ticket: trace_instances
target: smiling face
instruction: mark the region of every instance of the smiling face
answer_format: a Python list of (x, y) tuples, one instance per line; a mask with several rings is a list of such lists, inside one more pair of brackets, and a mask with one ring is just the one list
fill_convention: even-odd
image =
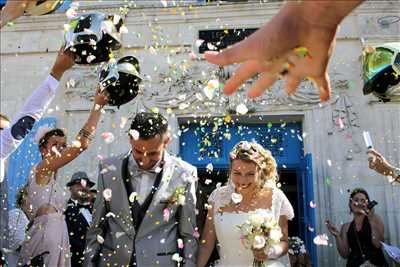
[(66, 138), (65, 136), (51, 136), (47, 141), (45, 145), (41, 147), (40, 151), (41, 151), (43, 157), (56, 156), (57, 156), (67, 147)]
[(259, 173), (257, 165), (254, 162), (237, 159), (233, 160), (231, 164), (230, 177), (237, 191), (245, 193), (247, 192), (251, 192), (257, 188), (258, 184), (258, 179)]
[(353, 213), (360, 213), (364, 214), (364, 210), (365, 210), (368, 204), (368, 199), (365, 194), (364, 194), (360, 192), (360, 193), (355, 194), (350, 200), (350, 207)]
[(163, 136), (157, 135), (153, 138), (147, 139), (142, 139), (140, 138), (136, 140), (130, 136), (130, 142), (132, 149), (132, 153), (134, 158), (141, 169), (146, 170), (150, 170), (162, 159), (163, 153), (170, 139), (167, 133), (162, 135)]

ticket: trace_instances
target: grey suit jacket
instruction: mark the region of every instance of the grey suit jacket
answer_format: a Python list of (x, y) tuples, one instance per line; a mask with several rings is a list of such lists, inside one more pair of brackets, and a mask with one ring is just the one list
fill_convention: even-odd
[[(121, 175), (122, 160), (131, 153), (126, 153), (119, 156), (107, 159), (100, 163), (100, 169), (98, 181), (98, 193), (93, 212), (93, 222), (86, 235), (85, 266), (129, 266), (133, 245), (135, 245), (137, 267), (164, 266), (177, 266), (177, 262), (172, 260), (172, 255), (178, 252), (177, 245), (178, 232), (184, 243), (185, 266), (195, 266), (198, 246), (198, 239), (193, 236), (196, 225), (196, 216), (195, 212), (197, 171), (195, 167), (165, 152), (164, 159), (163, 176), (158, 190), (155, 194), (151, 204), (137, 232), (134, 227), (126, 191)], [(185, 205), (181, 206), (179, 219), (174, 217), (178, 209), (178, 205), (170, 205), (171, 215), (169, 220), (165, 221), (163, 217), (163, 210), (168, 206), (167, 202), (177, 187), (185, 187)], [(106, 189), (110, 189), (113, 194), (109, 203), (110, 213), (106, 214), (105, 199), (102, 192)], [(103, 235), (100, 225), (106, 218), (108, 231)], [(99, 265), (95, 264), (92, 260), (96, 254), (100, 256)], [(104, 243), (100, 244), (98, 240), (98, 235), (103, 237)]]

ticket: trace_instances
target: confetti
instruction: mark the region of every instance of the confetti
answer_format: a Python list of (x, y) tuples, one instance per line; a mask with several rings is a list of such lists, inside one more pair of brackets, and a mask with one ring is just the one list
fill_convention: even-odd
[(243, 197), (241, 194), (237, 193), (232, 193), (231, 197), (232, 201), (236, 204), (238, 204), (242, 201)]
[(248, 111), (248, 109), (245, 104), (241, 103), (243, 104), (239, 104), (236, 108), (236, 112), (241, 115), (245, 115)]
[(179, 253), (174, 253), (172, 256), (172, 260), (178, 262), (179, 263), (183, 260), (182, 257), (180, 257)]
[(110, 132), (105, 132), (101, 134), (101, 136), (107, 145), (108, 144), (109, 144), (113, 142), (115, 138), (113, 134)]
[(139, 139), (140, 135), (138, 131), (136, 130), (130, 130), (129, 133), (130, 135), (135, 141)]
[(314, 244), (319, 245), (327, 246), (328, 245), (328, 241), (329, 239), (327, 235), (325, 234), (321, 234), (323, 235), (317, 235), (313, 240)]
[(97, 235), (96, 240), (97, 238), (97, 242), (100, 244), (103, 244), (104, 243), (104, 239), (101, 235)]
[(197, 39), (199, 40), (196, 40), (196, 46), (199, 47), (203, 44), (204, 40), (200, 39)]
[(103, 196), (106, 201), (110, 201), (112, 197), (112, 190), (108, 188), (107, 187), (104, 191), (103, 189)]
[(129, 119), (123, 116), (120, 118), (120, 127), (122, 130), (125, 126), (128, 120)]
[(213, 164), (212, 163), (208, 163), (206, 167), (207, 172), (211, 173), (213, 170)]
[(87, 58), (87, 62), (90, 63), (97, 58), (95, 57), (97, 56), (91, 55), (89, 55)]
[(306, 57), (310, 57), (310, 55), (307, 48), (305, 47), (297, 47), (299, 48), (295, 48), (294, 51), (298, 57), (302, 58)]
[(163, 211), (163, 218), (164, 222), (168, 222), (170, 217), (170, 212), (169, 208), (165, 208)]
[(137, 192), (132, 192), (129, 197), (129, 200), (132, 204), (134, 202), (138, 195)]
[(57, 157), (61, 157), (61, 154), (58, 150), (56, 146), (52, 146), (52, 149), (51, 150), (55, 153)]
[(206, 179), (204, 183), (207, 185), (208, 185), (212, 183), (212, 180), (210, 179)]
[(180, 239), (177, 239), (178, 248), (181, 249), (185, 248), (184, 247), (184, 244), (182, 239), (178, 238)]
[(314, 201), (310, 201), (309, 205), (310, 205), (311, 208), (316, 208), (317, 205), (316, 204)]

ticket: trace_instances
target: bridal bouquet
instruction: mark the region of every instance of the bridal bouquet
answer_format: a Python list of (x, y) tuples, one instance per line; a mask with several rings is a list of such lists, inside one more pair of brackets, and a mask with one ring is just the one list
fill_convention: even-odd
[[(241, 242), (245, 247), (249, 249), (264, 250), (268, 254), (269, 249), (273, 246), (279, 244), (282, 234), (280, 227), (278, 223), (274, 218), (272, 212), (265, 210), (258, 209), (258, 210), (251, 212), (249, 218), (242, 224), (237, 226), (240, 231), (241, 235)], [(261, 267), (265, 266), (264, 262), (254, 259), (253, 264), (254, 267)]]

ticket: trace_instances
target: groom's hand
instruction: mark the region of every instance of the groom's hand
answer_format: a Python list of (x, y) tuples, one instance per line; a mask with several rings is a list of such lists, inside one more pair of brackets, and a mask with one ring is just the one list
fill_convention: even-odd
[(265, 253), (263, 249), (253, 249), (253, 253), (254, 257), (257, 261), (265, 261), (269, 258), (268, 257)]

